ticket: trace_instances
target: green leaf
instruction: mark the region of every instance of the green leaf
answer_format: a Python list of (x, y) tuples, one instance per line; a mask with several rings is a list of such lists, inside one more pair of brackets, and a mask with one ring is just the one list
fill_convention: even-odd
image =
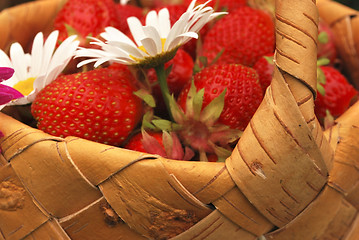
[(79, 32), (74, 28), (70, 25), (65, 23), (65, 27), (68, 34), (68, 36), (75, 35), (79, 35)]
[(188, 92), (186, 99), (186, 110), (185, 114), (187, 117), (195, 115), (194, 114), (194, 108), (193, 104), (195, 95), (197, 90), (196, 89), (196, 85), (195, 87), (193, 79), (192, 77), (191, 86)]
[(193, 75), (194, 75), (202, 70), (202, 68), (196, 63), (195, 62), (193, 69)]
[(317, 82), (320, 83), (325, 84), (326, 82), (326, 77), (322, 69), (318, 67), (317, 70)]
[(317, 91), (323, 96), (325, 96), (325, 90), (323, 86), (319, 83), (317, 83)]
[(155, 99), (154, 98), (148, 91), (144, 89), (140, 89), (140, 90), (134, 92), (134, 96), (135, 95), (141, 99), (148, 105), (153, 108), (156, 107)]
[(323, 31), (319, 33), (318, 38), (319, 43), (325, 44), (328, 43), (329, 39), (329, 37), (327, 33), (328, 32)]
[(210, 65), (212, 65), (216, 63), (221, 56), (225, 50), (223, 47), (222, 49), (211, 62)]
[(155, 130), (156, 128), (151, 122), (153, 118), (153, 112), (146, 112), (143, 117), (142, 120), (142, 128), (146, 129), (150, 129)]
[(327, 58), (323, 57), (321, 59), (320, 57), (317, 61), (317, 66), (324, 66), (329, 64), (330, 62), (331, 61)]
[(204, 88), (202, 88), (194, 95), (193, 102), (193, 116), (195, 120), (199, 120), (201, 115), (202, 108), (204, 96)]
[(203, 66), (206, 67), (208, 66), (208, 61), (207, 57), (203, 56), (200, 56), (199, 58), (200, 64), (201, 62)]
[(169, 106), (173, 120), (178, 123), (182, 123), (185, 117), (185, 115), (182, 109), (178, 104), (175, 99), (173, 95), (169, 96), (170, 95), (167, 95), (169, 102)]
[(275, 57), (271, 56), (264, 56), (263, 55), (264, 59), (266, 59), (268, 63), (273, 65), (274, 64), (273, 59)]
[(232, 152), (224, 148), (218, 146), (214, 146), (214, 151), (218, 158), (218, 161), (224, 162), (226, 158), (227, 159), (230, 156)]
[(169, 131), (167, 132), (175, 131), (180, 129), (180, 126), (177, 124), (165, 119), (154, 119), (156, 120), (152, 120), (153, 125), (154, 125), (158, 128), (163, 131)]
[(227, 88), (225, 88), (225, 90), (218, 96), (209, 103), (202, 111), (200, 120), (206, 124), (208, 126), (212, 126), (218, 119), (223, 110), (224, 106), (224, 101), (225, 95)]

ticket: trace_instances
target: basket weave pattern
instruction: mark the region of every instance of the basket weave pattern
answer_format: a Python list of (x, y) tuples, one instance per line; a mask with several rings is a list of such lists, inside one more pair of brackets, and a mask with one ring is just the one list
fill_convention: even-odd
[[(160, 157), (105, 145), (73, 137), (57, 138), (25, 125), (4, 114), (0, 114), (0, 129), (6, 136), (0, 140), (1, 153), (0, 160), (0, 239), (180, 239), (230, 239), (253, 240), (262, 235), (269, 239), (336, 239), (355, 240), (359, 233), (359, 172), (359, 104), (355, 105), (338, 120), (335, 126), (323, 132), (315, 116), (313, 108), (316, 89), (316, 54), (318, 15), (316, 3), (311, 0), (276, 0), (276, 39), (275, 70), (271, 86), (267, 90), (263, 101), (231, 155), (224, 163), (187, 162), (165, 159)], [(8, 29), (1, 24), (0, 30), (9, 34), (0, 45), (4, 50), (15, 40), (26, 44), (35, 32), (48, 28), (49, 22), (64, 2), (50, 0), (31, 3), (32, 10), (25, 14), (31, 19), (32, 33), (20, 31), (14, 32), (9, 30), (21, 28), (13, 22), (15, 8), (0, 14), (0, 18), (10, 19), (12, 28)], [(48, 21), (40, 20), (30, 13), (35, 10), (45, 9)]]

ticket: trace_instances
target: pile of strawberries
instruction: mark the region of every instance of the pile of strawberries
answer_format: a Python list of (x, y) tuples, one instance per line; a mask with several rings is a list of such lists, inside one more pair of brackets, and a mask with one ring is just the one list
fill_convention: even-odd
[[(119, 64), (108, 64), (95, 69), (84, 68), (80, 69), (74, 68), (78, 59), (74, 59), (63, 74), (41, 91), (32, 104), (31, 111), (38, 124), (38, 128), (50, 134), (63, 137), (76, 136), (98, 142), (156, 154), (173, 159), (210, 161), (223, 161), (228, 155), (263, 99), (266, 89), (270, 84), (273, 68), (273, 56), (275, 48), (275, 35), (273, 18), (269, 13), (247, 5), (246, 0), (220, 0), (210, 2), (218, 11), (225, 10), (229, 13), (210, 22), (200, 32), (200, 38), (187, 43), (178, 50), (174, 58), (166, 64), (168, 86), (173, 95), (170, 113), (165, 107), (154, 69), (137, 69)], [(144, 21), (145, 14), (150, 10), (167, 7), (170, 13), (172, 25), (185, 12), (190, 1), (185, 0), (180, 4), (167, 5), (160, 1), (154, 1), (154, 6), (143, 8), (129, 4), (122, 5), (112, 0), (69, 0), (55, 19), (54, 28), (60, 31), (60, 42), (72, 34), (77, 34), (83, 47), (90, 47), (88, 36), (98, 37), (105, 27), (112, 26), (129, 35), (126, 19), (132, 15)], [(322, 123), (327, 116), (338, 117), (356, 100), (357, 92), (338, 69), (340, 65), (330, 29), (321, 21), (320, 27), (318, 59), (323, 59), (318, 67), (318, 93), (315, 109), (318, 118)], [(197, 0), (198, 4), (206, 2)]]

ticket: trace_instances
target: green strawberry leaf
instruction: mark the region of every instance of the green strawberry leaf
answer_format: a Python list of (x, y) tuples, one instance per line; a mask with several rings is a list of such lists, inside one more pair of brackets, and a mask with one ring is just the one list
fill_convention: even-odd
[(325, 90), (323, 86), (319, 83), (317, 83), (317, 91), (323, 96), (325, 96)]
[(154, 125), (159, 129), (163, 131), (169, 131), (167, 132), (175, 131), (180, 129), (180, 126), (177, 124), (165, 119), (155, 119), (153, 120), (152, 121), (153, 125)]
[(218, 158), (218, 162), (223, 162), (230, 156), (232, 152), (222, 147), (218, 146), (214, 146), (214, 151)]
[(317, 66), (324, 66), (329, 64), (330, 62), (330, 60), (328, 58), (322, 57), (318, 59), (317, 62)]
[(151, 122), (153, 118), (153, 112), (146, 112), (143, 117), (142, 120), (142, 128), (147, 129), (155, 130), (156, 129), (156, 125), (155, 127)]
[(183, 123), (185, 116), (185, 115), (181, 107), (179, 106), (174, 97), (173, 94), (171, 96), (167, 95), (167, 96), (169, 100), (169, 106), (173, 120), (178, 123)]
[(217, 121), (223, 110), (224, 106), (224, 101), (225, 95), (227, 88), (225, 88), (225, 90), (218, 96), (211, 101), (203, 110), (201, 114), (200, 121), (205, 123), (207, 126), (211, 126)]
[(223, 47), (221, 50), (211, 62), (210, 65), (211, 65), (215, 64), (224, 52), (225, 50)]
[(149, 106), (152, 108), (155, 108), (156, 106), (155, 100), (153, 96), (146, 90), (145, 89), (141, 89), (139, 90), (134, 92), (134, 96), (135, 95), (141, 99)]
[(196, 93), (196, 88), (194, 84), (193, 80), (192, 78), (191, 85), (191, 86), (187, 95), (186, 102), (186, 110), (185, 114), (188, 118), (188, 116), (193, 116), (194, 114), (193, 101), (194, 103), (194, 97)]
[(264, 59), (266, 59), (269, 64), (273, 65), (275, 63), (273, 61), (274, 57), (272, 56), (264, 56), (263, 55)]
[(202, 68), (198, 65), (200, 64), (195, 63), (193, 69), (193, 75), (194, 75), (202, 70)]
[(203, 56), (200, 56), (199, 58), (200, 64), (201, 62), (203, 66), (206, 67), (208, 66), (208, 61), (207, 57)]
[(319, 33), (318, 38), (319, 43), (324, 44), (328, 43), (329, 39), (329, 37), (327, 33), (328, 32), (322, 31), (323, 32)]
[(202, 108), (204, 96), (204, 88), (202, 88), (194, 95), (193, 102), (193, 111), (194, 115), (193, 116), (195, 120), (199, 120), (201, 115)]
[(79, 36), (80, 35), (78, 31), (70, 25), (66, 23), (64, 24), (66, 29), (66, 30), (68, 34), (68, 36), (77, 35)]

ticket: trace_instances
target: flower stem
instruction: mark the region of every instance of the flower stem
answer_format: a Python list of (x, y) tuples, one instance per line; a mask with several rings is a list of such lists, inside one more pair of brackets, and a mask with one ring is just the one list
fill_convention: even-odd
[(156, 70), (157, 77), (161, 90), (163, 98), (164, 101), (169, 115), (170, 119), (173, 120), (171, 111), (170, 106), (170, 94), (166, 78), (167, 77), (165, 71), (164, 64), (160, 64), (159, 66), (155, 67), (155, 72)]

